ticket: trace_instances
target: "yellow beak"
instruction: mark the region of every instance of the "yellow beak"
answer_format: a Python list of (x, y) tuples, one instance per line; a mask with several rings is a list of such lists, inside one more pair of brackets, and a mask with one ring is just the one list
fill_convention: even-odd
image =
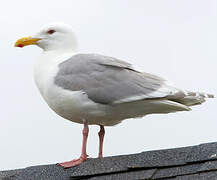
[(40, 39), (40, 38), (25, 37), (23, 38), (21, 38), (16, 41), (15, 46), (16, 47), (23, 47), (29, 45), (36, 45), (37, 43)]

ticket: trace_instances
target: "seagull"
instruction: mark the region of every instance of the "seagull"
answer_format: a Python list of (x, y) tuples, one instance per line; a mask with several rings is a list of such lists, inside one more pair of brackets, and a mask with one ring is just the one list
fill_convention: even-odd
[(189, 111), (191, 106), (201, 104), (208, 98), (213, 98), (214, 95), (205, 93), (188, 91), (177, 88), (171, 85), (165, 79), (155, 75), (140, 71), (135, 68), (128, 62), (111, 57), (98, 54), (86, 54), (78, 53), (77, 48), (77, 42), (71, 26), (63, 23), (52, 23), (43, 27), (39, 32), (32, 36), (21, 38), (16, 41), (15, 47), (22, 47), (30, 45), (36, 45), (42, 48), (43, 52), (36, 61), (34, 68), (34, 76), (35, 82), (43, 98), (51, 109), (64, 118), (73, 122), (83, 124), (83, 138), (81, 155), (78, 159), (58, 164), (66, 169), (80, 164), (88, 158), (86, 148), (89, 130), (88, 125), (99, 125), (100, 129), (99, 134), (99, 158), (103, 158), (103, 144), (105, 132), (104, 126), (113, 126), (120, 123), (126, 119), (142, 117), (149, 114), (162, 113), (168, 113), (180, 111)]

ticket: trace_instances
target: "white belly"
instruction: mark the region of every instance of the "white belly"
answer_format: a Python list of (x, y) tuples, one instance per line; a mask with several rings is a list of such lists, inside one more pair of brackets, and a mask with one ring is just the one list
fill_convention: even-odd
[(80, 91), (73, 91), (65, 90), (55, 85), (51, 85), (46, 91), (44, 95), (44, 98), (48, 104), (56, 113), (65, 118), (71, 121), (79, 123), (83, 123), (86, 121), (90, 124), (101, 124), (100, 122), (103, 118), (105, 115), (104, 109), (103, 105), (97, 104), (90, 100), (86, 94)]

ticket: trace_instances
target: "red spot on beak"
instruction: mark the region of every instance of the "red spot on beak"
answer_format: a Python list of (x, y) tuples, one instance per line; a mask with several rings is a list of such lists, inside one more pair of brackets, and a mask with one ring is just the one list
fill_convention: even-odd
[(19, 44), (19, 45), (17, 46), (21, 48), (25, 46), (23, 44)]

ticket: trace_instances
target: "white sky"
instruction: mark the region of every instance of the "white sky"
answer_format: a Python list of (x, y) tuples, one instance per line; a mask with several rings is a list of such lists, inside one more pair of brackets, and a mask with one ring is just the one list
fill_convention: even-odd
[[(36, 33), (44, 24), (57, 21), (62, 21), (72, 25), (78, 37), (80, 51), (99, 53), (122, 59), (135, 64), (145, 71), (160, 75), (175, 83), (179, 87), (186, 89), (212, 93), (217, 95), (217, 0), (109, 0), (73, 0), (69, 1), (39, 0), (35, 1), (23, 0), (16, 1), (8, 0), (0, 8), (0, 19), (1, 25), (0, 42), (0, 74), (1, 90), (0, 97), (1, 101), (0, 136), (0, 169), (22, 168), (27, 166), (60, 162), (73, 159), (80, 155), (82, 135), (82, 125), (67, 121), (57, 115), (49, 108), (41, 97), (33, 81), (32, 71), (35, 58), (41, 53), (40, 49), (32, 46), (21, 49), (12, 47), (18, 38)], [(128, 120), (117, 126), (106, 128), (104, 152), (105, 156), (133, 153), (150, 150), (191, 145), (208, 142), (217, 141), (216, 99), (212, 99), (201, 106), (194, 107), (193, 111), (166, 115), (151, 115), (142, 119)], [(90, 157), (96, 157), (98, 153), (98, 127), (92, 126), (90, 132), (87, 151)]]

